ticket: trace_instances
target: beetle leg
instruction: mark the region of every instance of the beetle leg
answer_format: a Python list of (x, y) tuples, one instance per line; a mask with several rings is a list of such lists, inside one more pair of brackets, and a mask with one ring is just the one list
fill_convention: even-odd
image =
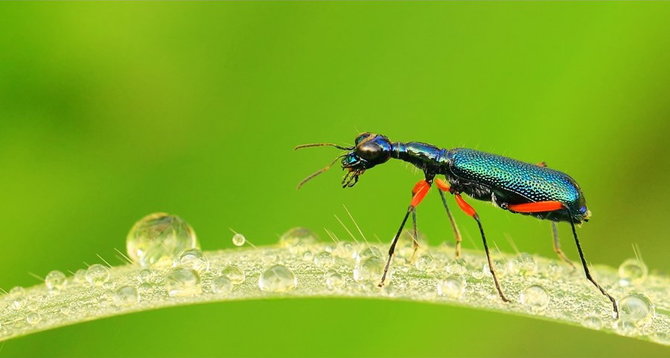
[(457, 203), (463, 212), (475, 219), (478, 225), (480, 233), (482, 238), (483, 244), (487, 258), (490, 273), (491, 273), (497, 290), (501, 298), (505, 302), (510, 302), (510, 300), (506, 298), (501, 288), (494, 269), (486, 239), (482, 225), (479, 217), (474, 208), (464, 201), (464, 200), (459, 193), (454, 194)]
[(458, 258), (461, 256), (461, 249), (462, 237), (460, 231), (450, 210), (447, 204), (446, 195), (445, 197), (444, 192), (450, 192), (451, 188), (448, 183), (438, 178), (435, 182), (437, 186), (440, 190), (439, 191), (442, 201), (443, 205), (445, 209), (455, 236), (456, 245), (455, 250), (455, 257)]
[(576, 268), (573, 262), (565, 255), (560, 246), (557, 223), (553, 221), (551, 222), (553, 241), (553, 247), (554, 251), (558, 256), (560, 258), (571, 266), (573, 270), (573, 272)]
[(383, 287), (394, 252), (400, 235), (404, 227), (409, 216), (422, 201), (428, 192), (432, 184), (432, 180), (421, 180), (414, 185), (413, 192), (413, 196), (406, 213), (396, 234), (393, 239), (389, 250), (387, 264), (386, 262), (381, 280), (378, 286)]

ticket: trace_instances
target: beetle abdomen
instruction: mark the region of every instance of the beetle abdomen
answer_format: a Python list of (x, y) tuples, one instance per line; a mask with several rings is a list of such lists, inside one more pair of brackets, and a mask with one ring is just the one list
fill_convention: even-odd
[[(573, 213), (574, 218), (580, 221), (585, 218), (587, 211), (584, 198), (578, 185), (571, 177), (566, 174), (556, 170), (489, 153), (463, 148), (457, 148), (448, 151), (447, 156), (450, 164), (449, 169), (454, 176), (467, 187), (467, 183), (488, 187), (496, 197), (497, 201), (515, 204), (526, 202), (549, 201), (559, 201), (567, 205)], [(558, 217), (545, 217), (549, 219), (563, 219)]]

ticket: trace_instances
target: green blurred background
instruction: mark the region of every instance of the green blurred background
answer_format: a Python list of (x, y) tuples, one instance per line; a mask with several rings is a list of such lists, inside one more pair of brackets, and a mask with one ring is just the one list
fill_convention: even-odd
[[(330, 147), (295, 153), (292, 146), (317, 140), (349, 144), (360, 131), (374, 131), (400, 141), (423, 141), (446, 147), (469, 147), (549, 165), (569, 173), (580, 182), (594, 216), (580, 231), (589, 261), (614, 266), (632, 256), (636, 244), (651, 270), (667, 271), (670, 247), (667, 204), (670, 200), (668, 134), (670, 130), (670, 3), (666, 3), (318, 2), (78, 3), (4, 3), (0, 5), (0, 272), (0, 288), (38, 284), (29, 272), (42, 276), (53, 269), (72, 271), (98, 261), (96, 254), (116, 262), (114, 247), (123, 250), (125, 235), (134, 221), (156, 210), (179, 214), (193, 225), (205, 250), (231, 247), (229, 227), (245, 234), (256, 245), (273, 243), (288, 227), (307, 226), (324, 235), (323, 227), (346, 236), (333, 215), (346, 216), (341, 204), (346, 204), (368, 235), (388, 240), (394, 232), (419, 173), (398, 161), (366, 173), (356, 187), (345, 191), (338, 186), (342, 173), (335, 169), (296, 192), (295, 183), (337, 155)], [(174, 308), (102, 320), (33, 335), (4, 343), (0, 355), (70, 357), (232, 356), (251, 357), (339, 356), (511, 356), (668, 356), (668, 348), (575, 327), (470, 309), (421, 304), (356, 300), (315, 299), (226, 303)], [(491, 238), (502, 251), (513, 252), (506, 235), (523, 251), (553, 257), (548, 223), (504, 212), (476, 201)], [(431, 195), (419, 211), (420, 226), (433, 245), (452, 238), (437, 195)], [(457, 214), (468, 248), (481, 249), (475, 226), (463, 214)], [(567, 226), (561, 226), (566, 253), (577, 258)]]

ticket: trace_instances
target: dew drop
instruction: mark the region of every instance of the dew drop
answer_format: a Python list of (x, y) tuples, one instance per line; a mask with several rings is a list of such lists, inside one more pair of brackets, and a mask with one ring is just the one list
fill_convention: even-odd
[(336, 245), (336, 246), (333, 252), (334, 255), (341, 258), (348, 259), (354, 258), (356, 255), (353, 244), (351, 242), (345, 241), (339, 241)]
[(435, 270), (437, 267), (437, 263), (433, 258), (431, 255), (422, 255), (416, 260), (415, 265), (415, 267), (419, 270), (427, 272), (431, 272)]
[(637, 259), (627, 259), (619, 266), (618, 270), (619, 280), (619, 284), (624, 287), (643, 282), (646, 278), (648, 274), (648, 270), (646, 265), (641, 261)]
[(582, 321), (582, 325), (588, 328), (594, 329), (597, 330), (601, 329), (603, 327), (603, 323), (601, 319), (599, 317), (593, 316), (588, 316)]
[(635, 335), (638, 330), (637, 326), (634, 322), (630, 321), (620, 320), (616, 320), (613, 326), (621, 335), (631, 336)]
[(100, 264), (93, 264), (86, 270), (85, 277), (86, 281), (90, 284), (96, 286), (102, 286), (108, 280), (110, 275), (109, 270), (107, 267)]
[(463, 259), (455, 259), (447, 264), (445, 267), (445, 272), (448, 274), (457, 274), (462, 275), (466, 273), (467, 269), (466, 264)]
[(330, 266), (334, 264), (335, 260), (331, 253), (326, 251), (322, 251), (317, 254), (314, 258), (314, 264), (321, 267), (325, 267)]
[(534, 257), (532, 255), (525, 253), (517, 255), (514, 259), (509, 260), (507, 263), (507, 272), (513, 274), (518, 273), (524, 275), (531, 275), (537, 271), (537, 264)]
[(324, 275), (325, 282), (328, 289), (333, 290), (335, 290), (343, 287), (345, 283), (344, 277), (340, 274), (337, 272), (333, 270), (328, 270)]
[(212, 292), (219, 294), (227, 294), (231, 292), (233, 288), (233, 284), (229, 277), (225, 275), (220, 275), (211, 280), (211, 288)]
[(232, 241), (233, 245), (240, 247), (244, 245), (246, 243), (246, 239), (245, 236), (239, 233), (235, 233), (232, 238)]
[(289, 230), (280, 237), (279, 244), (280, 246), (288, 248), (292, 252), (297, 253), (301, 253), (308, 249), (309, 246), (317, 242), (318, 236), (312, 231), (306, 228), (302, 227), (297, 227)]
[[(366, 281), (379, 280), (383, 272), (384, 267), (385, 263), (380, 257), (375, 256), (371, 256), (363, 260), (355, 265), (353, 273), (353, 277), (355, 281)], [(389, 274), (387, 275), (387, 279), (390, 279), (391, 270), (389, 270)]]
[(376, 247), (375, 247), (370, 246), (365, 248), (358, 253), (356, 258), (359, 262), (372, 257), (381, 257), (382, 255), (381, 251)]
[(206, 271), (209, 267), (209, 263), (207, 259), (203, 256), (202, 252), (198, 249), (188, 249), (181, 253), (178, 260), (172, 266), (181, 266), (186, 268), (190, 268), (199, 272)]
[(35, 325), (39, 323), (41, 321), (41, 317), (38, 313), (34, 312), (31, 312), (26, 315), (26, 322), (31, 325)]
[(149, 269), (143, 269), (137, 274), (137, 279), (140, 283), (149, 282), (151, 281), (154, 275), (153, 271)]
[(632, 294), (625, 297), (619, 301), (620, 317), (621, 321), (630, 322), (636, 324), (641, 323), (652, 316), (654, 310), (650, 300), (645, 296), (641, 294)]
[(520, 301), (523, 305), (527, 306), (532, 310), (543, 310), (548, 304), (550, 300), (550, 297), (546, 291), (542, 286), (538, 285), (532, 285), (523, 290), (520, 294)]
[(121, 306), (127, 306), (132, 305), (139, 302), (140, 298), (138, 292), (136, 288), (132, 286), (124, 286), (116, 290), (113, 300), (115, 304)]
[(287, 292), (297, 287), (297, 279), (291, 270), (282, 265), (275, 265), (265, 270), (260, 276), (258, 283), (259, 288), (263, 291), (270, 292)]
[(25, 294), (25, 288), (21, 286), (15, 286), (9, 290), (9, 294), (15, 296), (21, 295)]
[(238, 267), (234, 265), (230, 265), (221, 270), (221, 275), (227, 276), (234, 285), (240, 284), (244, 282), (246, 277), (245, 278), (245, 273)]
[(187, 268), (178, 267), (172, 270), (166, 278), (166, 286), (169, 296), (175, 297), (188, 296), (192, 296), (200, 294), (202, 290), (200, 283), (200, 278), (198, 274), (195, 270)]
[(179, 217), (175, 215), (171, 215), (163, 213), (155, 213), (145, 217), (140, 220), (131, 228), (126, 240), (128, 256), (142, 267), (157, 266), (169, 266), (184, 250), (193, 249), (199, 249), (199, 245), (195, 233), (189, 224)]
[(79, 269), (75, 272), (74, 277), (74, 281), (78, 283), (85, 283), (86, 281), (86, 269)]
[(309, 250), (303, 252), (303, 257), (302, 255), (303, 260), (308, 262), (313, 261), (314, 256), (313, 253)]
[(438, 295), (447, 297), (452, 298), (458, 298), (462, 296), (465, 290), (466, 286), (466, 282), (464, 278), (460, 275), (452, 275), (437, 283), (437, 291)]
[(66, 282), (66, 277), (64, 273), (57, 270), (55, 270), (48, 273), (45, 279), (45, 284), (50, 292), (55, 292), (61, 289), (65, 286)]

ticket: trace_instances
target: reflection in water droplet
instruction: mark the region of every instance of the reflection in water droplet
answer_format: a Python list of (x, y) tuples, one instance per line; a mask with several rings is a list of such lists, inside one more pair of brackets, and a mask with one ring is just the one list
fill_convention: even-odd
[(621, 321), (632, 322), (630, 323), (638, 324), (649, 318), (653, 315), (653, 307), (650, 300), (645, 296), (641, 294), (632, 294), (625, 297), (619, 301), (620, 317)]
[(209, 267), (209, 263), (207, 259), (203, 256), (202, 252), (198, 249), (190, 249), (184, 251), (179, 257), (173, 266), (180, 266), (202, 272), (202, 271), (206, 271)]
[(296, 253), (301, 253), (305, 251), (309, 245), (316, 243), (318, 236), (312, 231), (306, 228), (302, 227), (297, 227), (289, 230), (281, 236), (279, 242), (280, 246), (288, 248), (291, 252)]
[(457, 298), (461, 297), (465, 290), (466, 286), (466, 282), (464, 278), (460, 275), (452, 275), (441, 281), (437, 285), (437, 291), (438, 295), (453, 298)]
[(545, 308), (550, 301), (550, 297), (546, 291), (542, 286), (537, 285), (533, 285), (528, 287), (520, 293), (520, 301), (523, 305), (527, 306), (532, 310), (541, 310)]
[(227, 276), (231, 281), (235, 285), (243, 283), (245, 280), (245, 273), (238, 267), (234, 265), (230, 265), (221, 270), (221, 275)]
[(317, 254), (314, 258), (314, 264), (321, 267), (325, 267), (330, 266), (334, 264), (335, 260), (332, 255), (332, 254), (326, 251), (322, 251)]
[(147, 216), (138, 221), (131, 229), (127, 237), (127, 251), (130, 258), (141, 266), (145, 267), (157, 265), (158, 266), (165, 266), (170, 265), (179, 254), (185, 250), (192, 249), (199, 249), (199, 245), (195, 233), (189, 224), (176, 215), (171, 215), (163, 213), (156, 213)]
[(31, 312), (26, 315), (26, 322), (31, 325), (33, 325), (37, 324), (41, 321), (41, 317), (38, 313), (34, 312)]
[(627, 259), (618, 267), (619, 283), (622, 286), (629, 286), (633, 284), (638, 284), (644, 281), (648, 274), (648, 270), (646, 265), (641, 261), (637, 259)]
[[(363, 260), (355, 265), (353, 273), (353, 277), (355, 281), (367, 281), (380, 280), (384, 268), (385, 262), (379, 257), (375, 256), (371, 256)], [(392, 266), (387, 275), (387, 280), (390, 280), (391, 276)]]
[(275, 265), (265, 270), (260, 276), (258, 284), (260, 289), (267, 292), (287, 292), (297, 287), (297, 279), (291, 270), (282, 265)]
[(219, 294), (226, 294), (231, 292), (233, 287), (233, 283), (228, 277), (224, 275), (220, 275), (212, 279), (211, 286), (212, 292)]
[(584, 319), (582, 323), (585, 327), (593, 329), (598, 330), (602, 328), (603, 324), (602, 320), (598, 317), (594, 316), (589, 316)]
[(244, 245), (246, 243), (246, 239), (245, 236), (239, 233), (235, 233), (232, 238), (232, 241), (233, 245), (240, 247)]
[(116, 290), (113, 300), (116, 305), (125, 306), (131, 305), (139, 302), (139, 296), (136, 288), (131, 286), (124, 286)]
[(109, 270), (107, 267), (100, 264), (93, 264), (86, 270), (85, 277), (87, 282), (92, 285), (96, 286), (100, 286), (104, 284), (108, 280), (110, 275)]
[(45, 284), (49, 291), (53, 292), (57, 291), (61, 289), (65, 286), (66, 282), (66, 278), (65, 274), (60, 271), (55, 270), (50, 272), (49, 272), (45, 278)]
[(330, 270), (326, 272), (324, 276), (326, 285), (328, 289), (333, 290), (338, 289), (343, 287), (345, 283), (344, 277), (340, 274), (334, 270)]
[(166, 287), (169, 295), (174, 297), (179, 296), (193, 296), (201, 293), (200, 277), (196, 271), (192, 269), (179, 267), (172, 270), (166, 279)]

